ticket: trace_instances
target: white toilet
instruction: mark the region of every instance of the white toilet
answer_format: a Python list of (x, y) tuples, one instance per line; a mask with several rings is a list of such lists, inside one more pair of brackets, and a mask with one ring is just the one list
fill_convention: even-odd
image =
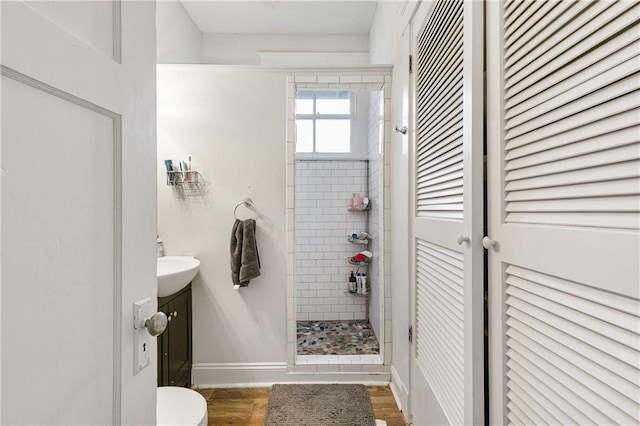
[(176, 426), (180, 425), (189, 426), (207, 426), (208, 420), (208, 414), (206, 401), (202, 395), (195, 391), (186, 388), (166, 386), (157, 388), (157, 425), (168, 426)]

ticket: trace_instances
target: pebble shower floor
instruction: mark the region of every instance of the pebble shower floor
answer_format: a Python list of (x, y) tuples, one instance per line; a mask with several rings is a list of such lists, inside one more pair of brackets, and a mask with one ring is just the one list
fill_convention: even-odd
[(379, 354), (379, 344), (374, 332), (368, 320), (351, 320), (347, 321), (297, 321), (297, 355), (356, 355)]

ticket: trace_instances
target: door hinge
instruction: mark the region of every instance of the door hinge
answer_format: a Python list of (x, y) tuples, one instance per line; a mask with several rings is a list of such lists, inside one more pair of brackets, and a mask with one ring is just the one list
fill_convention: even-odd
[(409, 342), (412, 342), (413, 338), (413, 332), (412, 327), (410, 324), (408, 331)]
[(412, 55), (409, 55), (409, 64), (408, 62), (409, 68), (409, 72), (410, 74), (413, 73), (413, 64)]

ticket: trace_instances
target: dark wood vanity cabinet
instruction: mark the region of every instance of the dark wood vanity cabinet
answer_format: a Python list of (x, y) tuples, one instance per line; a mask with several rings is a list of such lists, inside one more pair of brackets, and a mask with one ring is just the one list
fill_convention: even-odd
[(166, 330), (157, 337), (158, 351), (158, 386), (172, 386), (191, 387), (192, 347), (192, 306), (191, 283), (179, 292), (170, 296), (158, 298), (158, 310), (164, 312), (167, 316), (169, 321)]

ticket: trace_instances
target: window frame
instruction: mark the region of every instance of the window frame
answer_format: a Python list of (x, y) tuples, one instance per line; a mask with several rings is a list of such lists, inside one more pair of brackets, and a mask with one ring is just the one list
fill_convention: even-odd
[[(295, 138), (294, 151), (296, 156), (308, 157), (325, 156), (350, 156), (354, 155), (354, 151), (356, 134), (356, 118), (357, 92), (352, 90), (345, 90), (341, 89), (335, 90), (324, 88), (310, 89), (295, 89), (294, 106), (294, 132)], [(316, 124), (318, 120), (348, 120), (350, 132), (349, 143), (349, 151), (345, 152), (318, 152), (316, 149)], [(317, 105), (317, 94), (323, 92), (349, 92), (350, 114), (318, 114), (316, 109)], [(312, 124), (312, 151), (308, 152), (298, 152), (297, 128), (296, 124), (298, 120), (311, 120)], [(301, 114), (296, 111), (295, 107), (299, 92), (313, 92), (313, 113), (309, 114)]]

